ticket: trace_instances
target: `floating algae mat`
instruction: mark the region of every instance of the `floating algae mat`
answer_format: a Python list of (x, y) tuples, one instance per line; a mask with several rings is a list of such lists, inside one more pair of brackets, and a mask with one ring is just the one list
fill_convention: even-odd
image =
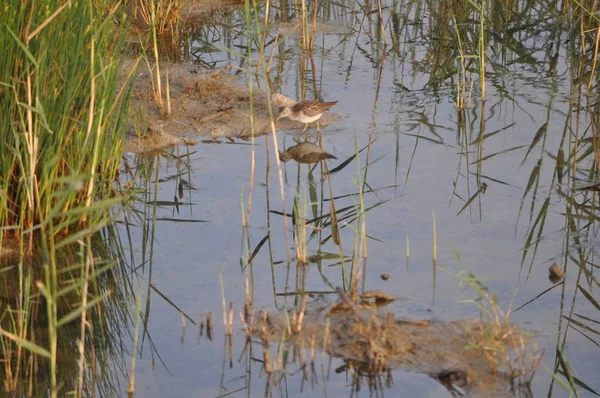
[(263, 310), (253, 320), (252, 333), (261, 338), (264, 346), (265, 370), (270, 374), (272, 370), (268, 347), (284, 343), (293, 347), (293, 362), (297, 362), (306, 372), (308, 362), (314, 361), (315, 350), (325, 351), (332, 356), (341, 358), (347, 363), (336, 371), (350, 370), (355, 376), (356, 384), (361, 377), (371, 378), (387, 374), (393, 369), (426, 374), (436, 379), (452, 392), (472, 396), (514, 396), (515, 391), (531, 395), (529, 386), (542, 356), (536, 349), (526, 332), (498, 316), (494, 322), (476, 319), (447, 322), (431, 320), (415, 320), (399, 319), (382, 307), (392, 299), (387, 296), (370, 293), (360, 296), (375, 300), (356, 304), (338, 289), (342, 300), (331, 303), (316, 302), (303, 306), (304, 310), (272, 313)]

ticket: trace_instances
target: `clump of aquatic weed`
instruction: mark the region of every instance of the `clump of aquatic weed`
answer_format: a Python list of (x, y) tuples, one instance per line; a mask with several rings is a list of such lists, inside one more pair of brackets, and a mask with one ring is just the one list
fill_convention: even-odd
[[(390, 311), (385, 311), (376, 303), (369, 302), (363, 298), (374, 294), (368, 291), (361, 295), (362, 301), (358, 302), (356, 289), (347, 293), (338, 287), (337, 292), (340, 299), (331, 303), (315, 302), (308, 304), (304, 295), (300, 307), (295, 310), (272, 313), (262, 312), (247, 323), (252, 327), (245, 326), (248, 339), (251, 334), (261, 338), (263, 346), (263, 357), (265, 369), (272, 381), (278, 379), (272, 375), (286, 371), (286, 363), (298, 363), (304, 372), (315, 367), (315, 350), (343, 359), (354, 378), (364, 376), (368, 378), (386, 374), (391, 377), (390, 369), (399, 369), (429, 375), (454, 392), (458, 387), (466, 392), (479, 392), (494, 396), (512, 389), (527, 391), (539, 364), (541, 357), (531, 345), (528, 336), (516, 326), (507, 321), (509, 311), (503, 312), (474, 277), (461, 277), (494, 305), (482, 308), (482, 319), (459, 320), (448, 322), (396, 318)], [(292, 360), (281, 355), (289, 352), (289, 345), (292, 349)], [(276, 349), (276, 355), (270, 348)]]
[(471, 331), (468, 348), (480, 350), (484, 355), (492, 373), (506, 375), (512, 381), (517, 381), (521, 384), (529, 384), (535, 374), (543, 356), (543, 352), (538, 352), (537, 347), (531, 340), (531, 334), (523, 330), (509, 320), (512, 310), (512, 302), (505, 311), (500, 306), (495, 294), (490, 294), (488, 290), (474, 274), (466, 270), (464, 270), (455, 275), (459, 280), (477, 293), (478, 297), (464, 301), (476, 304), (480, 310), (480, 322)]

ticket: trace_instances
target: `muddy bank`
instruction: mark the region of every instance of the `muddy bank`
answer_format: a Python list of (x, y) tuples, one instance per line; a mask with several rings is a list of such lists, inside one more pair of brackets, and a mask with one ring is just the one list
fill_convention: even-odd
[(307, 358), (306, 350), (322, 349), (332, 356), (343, 358), (346, 364), (340, 371), (349, 370), (359, 378), (383, 375), (391, 369), (397, 369), (426, 374), (437, 380), (453, 393), (460, 391), (468, 396), (495, 397), (506, 397), (521, 393), (530, 394), (529, 385), (541, 358), (525, 334), (514, 325), (507, 323), (492, 323), (477, 319), (444, 322), (432, 320), (417, 320), (397, 319), (391, 312), (366, 304), (351, 304), (346, 301), (329, 304), (318, 303), (307, 306), (305, 313), (272, 313), (260, 312), (253, 324), (252, 333), (261, 338), (265, 346), (282, 342), (294, 345), (294, 356), (303, 367), (302, 358)]
[[(199, 140), (248, 140), (253, 136), (262, 136), (276, 130), (294, 130), (305, 127), (300, 123), (289, 120), (274, 121), (278, 116), (280, 106), (292, 106), (298, 99), (279, 94), (268, 95), (258, 86), (253, 75), (253, 89), (249, 89), (246, 73), (229, 66), (219, 69), (206, 69), (192, 63), (172, 62), (161, 59), (158, 66), (160, 70), (160, 90), (157, 80), (156, 65), (142, 61), (138, 64), (131, 109), (131, 120), (125, 151), (137, 153), (151, 151), (177, 144), (194, 144)], [(237, 0), (182, 0), (180, 9), (173, 12), (182, 25), (166, 25), (170, 28), (178, 26), (174, 32), (166, 28), (164, 36), (158, 38), (161, 56), (178, 60), (185, 59), (185, 54), (181, 54), (181, 39), (172, 39), (190, 33), (183, 26), (201, 26), (200, 19), (211, 25), (212, 15), (243, 7), (244, 2)], [(149, 30), (143, 18), (137, 18), (139, 26), (131, 32), (132, 42), (137, 43)], [(300, 24), (294, 23), (280, 26), (280, 33), (287, 35), (299, 34)], [(336, 119), (335, 113), (327, 113), (319, 121), (319, 125), (324, 126)], [(124, 75), (132, 70), (135, 60), (131, 60), (123, 64)], [(328, 25), (319, 26), (318, 31), (333, 31), (337, 27)], [(149, 54), (153, 50), (149, 48), (144, 52)]]
[[(132, 101), (130, 133), (124, 151), (137, 153), (149, 151), (180, 143), (193, 144), (200, 140), (240, 139), (249, 140), (253, 133), (255, 137), (271, 133), (272, 129), (283, 130), (302, 130), (303, 123), (286, 120), (275, 122), (281, 106), (295, 104), (294, 100), (279, 94), (271, 95), (270, 107), (266, 93), (257, 88), (249, 89), (247, 83), (241, 78), (231, 74), (231, 67), (204, 73), (191, 64), (177, 64), (164, 62), (160, 65), (163, 77), (163, 111), (158, 107), (155, 95), (157, 85), (153, 83), (153, 74), (145, 64), (140, 65), (134, 89), (134, 97)], [(333, 114), (327, 112), (319, 121), (319, 126), (325, 126), (337, 117)], [(166, 88), (167, 74), (169, 83), (170, 113), (167, 112)]]
[(181, 16), (184, 21), (198, 16), (213, 10), (218, 9), (232, 7), (241, 7), (245, 4), (243, 0), (186, 0), (182, 1), (181, 12)]

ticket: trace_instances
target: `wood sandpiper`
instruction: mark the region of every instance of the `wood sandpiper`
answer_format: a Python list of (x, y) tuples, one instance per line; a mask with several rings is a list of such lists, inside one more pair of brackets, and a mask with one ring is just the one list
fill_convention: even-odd
[(317, 130), (319, 127), (317, 120), (323, 115), (323, 113), (337, 103), (337, 101), (329, 102), (323, 102), (306, 100), (299, 102), (292, 106), (282, 106), (279, 110), (279, 115), (277, 120), (287, 117), (288, 119), (300, 122), (305, 123), (305, 128), (301, 131), (303, 132), (308, 128), (308, 124), (312, 122), (317, 122)]
[(338, 159), (335, 156), (326, 152), (319, 146), (313, 143), (308, 142), (304, 142), (297, 145), (290, 147), (284, 152), (279, 152), (279, 158), (283, 163), (293, 159), (299, 163), (315, 163), (327, 159)]

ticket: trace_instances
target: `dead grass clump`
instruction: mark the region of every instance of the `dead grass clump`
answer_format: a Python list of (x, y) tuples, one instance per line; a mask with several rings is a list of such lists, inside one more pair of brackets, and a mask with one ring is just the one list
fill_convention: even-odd
[(462, 282), (476, 292), (478, 297), (470, 301), (474, 303), (479, 307), (481, 315), (479, 324), (469, 332), (469, 347), (479, 351), (483, 354), (492, 374), (503, 374), (512, 381), (529, 384), (536, 372), (544, 352), (539, 353), (529, 334), (523, 331), (516, 325), (510, 322), (510, 316), (512, 312), (512, 302), (505, 310), (499, 305), (497, 297), (488, 290), (475, 275), (465, 270), (456, 275)]
[(183, 92), (187, 94), (196, 94), (202, 97), (208, 95), (218, 93), (222, 90), (224, 83), (217, 75), (213, 75), (208, 79), (199, 80), (195, 80), (190, 84), (192, 85), (186, 84), (183, 89)]
[[(530, 342), (529, 336), (516, 326), (506, 322), (490, 322), (479, 319), (448, 322), (396, 319), (389, 311), (385, 312), (373, 305), (365, 305), (354, 302), (344, 293), (341, 301), (326, 305), (304, 305), (300, 311), (268, 314), (264, 312), (257, 316), (251, 329), (253, 334), (261, 337), (265, 347), (276, 345), (278, 353), (285, 351), (284, 346), (291, 344), (294, 350), (294, 358), (306, 358), (305, 350), (310, 349), (312, 359), (314, 347), (333, 356), (343, 358), (351, 371), (371, 376), (383, 375), (391, 369), (399, 368), (409, 371), (427, 374), (451, 389), (459, 388), (465, 391), (482, 391), (489, 396), (499, 396), (500, 392), (515, 387), (527, 390), (539, 364), (541, 356)], [(272, 369), (278, 369), (272, 352), (269, 358), (274, 362), (268, 366)], [(301, 362), (302, 368), (308, 364)], [(311, 360), (310, 366), (315, 367)]]
[(470, 339), (468, 348), (477, 350), (483, 354), (492, 374), (505, 374), (509, 379), (520, 382), (530, 383), (537, 370), (542, 356), (528, 334), (515, 325), (508, 322), (495, 323), (489, 322), (481, 322), (469, 331)]

